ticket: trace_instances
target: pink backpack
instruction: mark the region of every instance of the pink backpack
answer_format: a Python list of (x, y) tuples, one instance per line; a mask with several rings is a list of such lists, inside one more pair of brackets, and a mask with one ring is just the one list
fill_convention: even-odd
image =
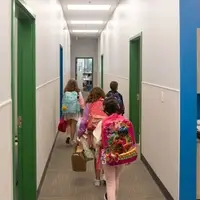
[(103, 110), (103, 103), (104, 99), (100, 98), (99, 100), (91, 104), (89, 110), (89, 116), (88, 120), (87, 129), (88, 131), (92, 131), (96, 128), (97, 124), (107, 116), (105, 112)]
[(137, 159), (136, 142), (135, 143), (134, 129), (132, 124), (129, 120), (122, 116), (118, 114), (114, 114), (110, 116), (103, 120), (102, 125), (102, 143), (103, 147), (102, 152), (102, 162), (103, 164), (107, 164), (112, 166), (124, 164), (128, 164), (136, 160)]

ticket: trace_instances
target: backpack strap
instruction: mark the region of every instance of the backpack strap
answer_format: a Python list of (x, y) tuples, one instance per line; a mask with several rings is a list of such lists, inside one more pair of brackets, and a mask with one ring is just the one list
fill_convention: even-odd
[(101, 141), (102, 139), (101, 145), (99, 149), (98, 155), (96, 163), (96, 168), (97, 170), (100, 169), (100, 165), (102, 153), (102, 151), (104, 147), (104, 143), (103, 130), (103, 123), (105, 119), (103, 121), (102, 119), (101, 130)]

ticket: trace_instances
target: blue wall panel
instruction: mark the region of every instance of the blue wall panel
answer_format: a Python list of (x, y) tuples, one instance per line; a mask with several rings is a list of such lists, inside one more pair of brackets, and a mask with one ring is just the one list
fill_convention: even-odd
[(197, 94), (197, 119), (199, 119), (200, 121), (200, 94)]
[(199, 0), (180, 0), (180, 173), (179, 196), (179, 200), (196, 200), (196, 137), (197, 103), (197, 46), (196, 48), (197, 40), (197, 36), (196, 32), (197, 27), (200, 27), (200, 13)]

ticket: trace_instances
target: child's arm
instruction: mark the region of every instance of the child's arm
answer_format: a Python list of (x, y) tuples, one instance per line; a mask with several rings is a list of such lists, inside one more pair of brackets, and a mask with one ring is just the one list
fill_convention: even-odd
[(122, 111), (123, 113), (122, 114), (126, 113), (125, 112), (125, 108), (123, 98), (124, 97), (120, 94), (122, 102)]
[(102, 133), (102, 121), (100, 121), (97, 126), (93, 132), (94, 140), (95, 145), (100, 146), (101, 146), (101, 142), (102, 136), (101, 131)]
[(83, 114), (82, 120), (81, 120), (78, 132), (78, 136), (79, 138), (86, 132), (88, 119), (89, 115), (89, 104), (86, 104)]
[(84, 109), (85, 107), (85, 102), (81, 92), (79, 92), (79, 102), (81, 109)]

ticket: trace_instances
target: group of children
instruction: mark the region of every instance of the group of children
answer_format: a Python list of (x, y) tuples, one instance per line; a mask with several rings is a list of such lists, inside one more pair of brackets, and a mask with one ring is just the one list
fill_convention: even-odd
[[(123, 116), (125, 111), (122, 95), (118, 91), (118, 83), (113, 80), (110, 84), (111, 90), (105, 95), (104, 91), (98, 87), (93, 88), (90, 92), (85, 103), (81, 92), (77, 84), (76, 80), (70, 79), (67, 84), (64, 91), (62, 111), (65, 119), (68, 122), (66, 143), (71, 144), (80, 143), (85, 151), (86, 157), (90, 158), (94, 160), (95, 182), (94, 181), (95, 186), (100, 186), (101, 182), (101, 171), (105, 176), (107, 191), (104, 195), (104, 200), (116, 200), (118, 188), (119, 188), (119, 177), (124, 166), (136, 160), (137, 156), (133, 126), (131, 122)], [(74, 136), (77, 131), (77, 137)], [(78, 120), (79, 121), (78, 128), (77, 125)]]

